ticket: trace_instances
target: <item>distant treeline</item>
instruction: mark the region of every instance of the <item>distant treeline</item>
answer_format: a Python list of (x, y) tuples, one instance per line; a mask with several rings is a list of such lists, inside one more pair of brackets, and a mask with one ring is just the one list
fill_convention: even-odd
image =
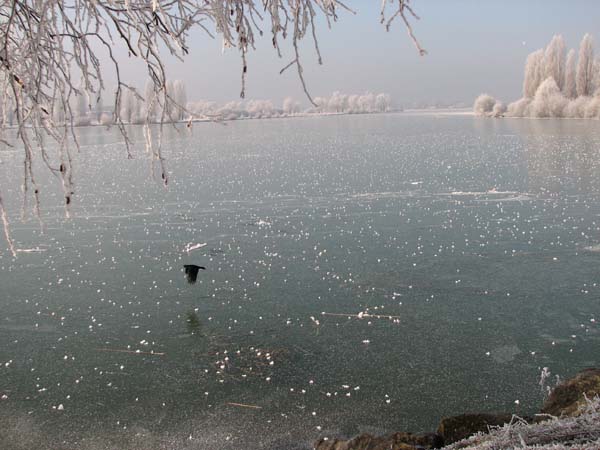
[[(313, 114), (332, 114), (375, 113), (392, 111), (391, 95), (369, 93), (348, 95), (337, 91), (328, 97), (314, 97), (315, 104), (304, 109), (299, 102), (290, 97), (284, 99), (280, 107), (269, 100), (232, 101), (222, 104), (210, 101), (188, 101), (186, 87), (180, 79), (167, 83), (167, 92), (169, 100), (165, 105), (163, 100), (157, 97), (149, 82), (143, 93), (123, 88), (120, 93), (120, 118), (122, 122), (132, 124), (154, 123), (159, 121), (174, 122), (203, 119), (231, 120), (249, 118), (266, 118)], [(95, 125), (109, 125), (115, 122), (114, 106), (115, 102), (114, 96), (109, 102), (104, 102), (102, 96), (94, 99), (82, 91), (80, 95), (75, 95), (71, 104), (66, 105), (57, 101), (51, 113), (54, 124), (63, 124), (66, 117), (72, 116), (76, 126)], [(13, 104), (9, 101), (0, 107), (4, 113), (7, 126), (14, 125), (16, 121)]]

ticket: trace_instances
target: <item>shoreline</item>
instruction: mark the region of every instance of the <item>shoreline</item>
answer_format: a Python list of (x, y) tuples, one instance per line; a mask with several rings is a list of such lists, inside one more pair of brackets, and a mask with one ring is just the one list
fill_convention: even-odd
[(483, 413), (465, 414), (442, 418), (436, 431), (427, 433), (415, 434), (408, 432), (399, 432), (379, 437), (368, 434), (363, 434), (347, 440), (324, 437), (314, 444), (314, 450), (418, 450), (437, 449), (456, 450), (460, 449), (475, 450), (506, 449), (514, 448), (527, 449), (600, 449), (600, 369), (592, 368), (584, 370), (552, 389), (538, 413), (528, 417), (522, 417), (514, 413), (487, 414)]
[[(417, 108), (413, 109), (398, 109), (386, 111), (364, 112), (333, 112), (311, 113), (304, 113), (276, 115), (264, 117), (211, 118), (207, 117), (203, 118), (199, 117), (191, 120), (184, 120), (163, 122), (162, 125), (186, 125), (190, 123), (215, 123), (251, 120), (285, 119), (306, 118), (315, 118), (336, 116), (385, 115), (391, 115), (395, 114), (409, 116), (479, 116), (473, 112), (471, 108)], [(101, 127), (111, 128), (117, 126), (117, 123), (104, 124), (95, 122), (83, 125), (73, 125), (74, 128)], [(148, 125), (145, 123), (136, 123), (124, 122), (122, 126), (143, 126)], [(161, 125), (161, 122), (154, 121), (147, 124), (149, 125)], [(17, 129), (18, 125), (7, 126), (7, 129)], [(489, 116), (480, 116), (483, 117), (491, 117)]]

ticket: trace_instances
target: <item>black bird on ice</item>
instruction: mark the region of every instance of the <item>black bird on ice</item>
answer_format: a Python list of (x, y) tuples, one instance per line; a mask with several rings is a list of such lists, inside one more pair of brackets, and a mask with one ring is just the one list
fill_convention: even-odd
[(186, 278), (189, 284), (195, 284), (197, 279), (197, 277), (199, 270), (205, 270), (207, 269), (205, 267), (191, 264), (186, 264), (188, 265), (184, 265), (184, 267)]

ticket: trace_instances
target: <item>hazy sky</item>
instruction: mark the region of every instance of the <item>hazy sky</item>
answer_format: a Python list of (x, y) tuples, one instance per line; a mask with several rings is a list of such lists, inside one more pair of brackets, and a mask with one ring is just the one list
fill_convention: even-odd
[[(422, 19), (414, 23), (414, 32), (430, 54), (423, 57), (419, 56), (400, 21), (396, 22), (388, 34), (379, 22), (379, 0), (347, 0), (347, 4), (357, 11), (356, 15), (340, 11), (340, 20), (330, 30), (320, 25), (318, 32), (324, 65), (318, 66), (311, 42), (307, 39), (303, 46), (305, 77), (313, 96), (328, 95), (335, 90), (351, 93), (361, 93), (366, 91), (390, 93), (398, 106), (418, 102), (471, 103), (478, 94), (487, 92), (505, 101), (511, 101), (520, 97), (524, 62), (528, 53), (546, 45), (555, 33), (563, 34), (568, 47), (576, 47), (585, 32), (591, 32), (599, 45), (600, 0), (413, 0), (413, 6)], [(238, 51), (232, 48), (222, 55), (220, 39), (212, 40), (198, 31), (190, 37), (190, 53), (184, 63), (170, 62), (169, 68), (172, 78), (185, 80), (189, 100), (199, 99), (225, 101), (238, 99), (240, 88), (240, 60)], [(294, 69), (279, 76), (279, 70), (291, 60), (289, 45), (283, 59), (279, 59), (270, 44), (270, 36), (266, 33), (249, 59), (247, 85), (247, 98), (271, 99), (278, 103), (287, 95), (305, 101)], [(144, 71), (129, 63), (126, 75), (139, 81), (144, 77)]]

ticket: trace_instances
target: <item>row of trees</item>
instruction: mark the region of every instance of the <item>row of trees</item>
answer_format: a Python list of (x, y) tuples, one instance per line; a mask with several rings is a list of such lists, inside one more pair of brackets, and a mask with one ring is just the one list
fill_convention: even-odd
[(591, 34), (586, 34), (581, 41), (578, 53), (572, 48), (567, 54), (563, 36), (555, 35), (547, 46), (528, 55), (525, 66), (522, 98), (506, 106), (488, 94), (482, 94), (476, 100), (474, 106), (475, 113), (481, 115), (523, 117), (558, 117), (581, 118), (600, 118), (600, 60), (594, 57), (594, 43)]
[(386, 112), (393, 109), (390, 94), (377, 94), (367, 93), (360, 95), (348, 95), (336, 91), (330, 97), (316, 97), (314, 100), (317, 105), (303, 110), (300, 103), (290, 97), (284, 99), (281, 109), (268, 100), (236, 101), (221, 105), (215, 102), (209, 102), (203, 101), (188, 103), (188, 110), (196, 116), (219, 117), (228, 120), (242, 118), (262, 118), (312, 114), (331, 114), (335, 113), (346, 114), (371, 113)]
[[(389, 94), (377, 94), (367, 93), (360, 95), (335, 92), (330, 97), (315, 97), (316, 105), (304, 110), (299, 102), (290, 97), (285, 98), (281, 107), (277, 107), (269, 100), (234, 101), (223, 104), (207, 101), (188, 102), (185, 84), (179, 79), (167, 84), (168, 95), (173, 100), (164, 108), (159, 100), (154, 94), (153, 86), (149, 83), (145, 87), (144, 97), (130, 90), (123, 91), (120, 103), (120, 117), (125, 123), (142, 124), (148, 119), (152, 122), (160, 121), (164, 112), (165, 121), (172, 122), (186, 120), (192, 117), (217, 117), (223, 120), (230, 120), (244, 118), (263, 118), (289, 116), (300, 114), (353, 114), (386, 112), (392, 110), (392, 102)], [(95, 124), (109, 125), (113, 122), (114, 112), (106, 109), (102, 97), (93, 99), (83, 94), (74, 97), (70, 106), (73, 113), (75, 125), (80, 126)], [(64, 123), (66, 115), (63, 106), (58, 103), (53, 112), (54, 123)], [(15, 123), (14, 108), (6, 107), (7, 121), (11, 125)]]
[[(184, 83), (180, 80), (167, 81), (167, 93), (169, 101), (165, 102), (156, 95), (153, 85), (148, 82), (145, 87), (144, 97), (132, 90), (126, 89), (122, 91), (119, 106), (120, 117), (125, 123), (140, 124), (144, 123), (147, 119), (151, 122), (161, 121), (163, 119), (168, 122), (174, 122), (186, 119), (185, 106), (187, 102), (187, 96)], [(86, 94), (75, 97), (75, 104), (74, 113), (76, 125), (81, 126), (97, 123), (107, 125), (113, 123), (115, 111), (105, 110), (102, 97), (98, 97), (93, 104)], [(61, 123), (65, 117), (55, 116), (55, 121)]]
[[(169, 101), (165, 102), (154, 92), (154, 87), (149, 81), (146, 85), (143, 97), (135, 91), (128, 89), (122, 90), (119, 105), (120, 118), (126, 123), (139, 124), (145, 123), (147, 118), (152, 122), (162, 121), (163, 117), (166, 122), (174, 122), (186, 119), (190, 114), (186, 112), (187, 98), (185, 86), (181, 80), (167, 81), (167, 92)], [(55, 124), (64, 124), (67, 117), (71, 117), (75, 126), (84, 126), (94, 124), (101, 124), (108, 125), (114, 123), (114, 99), (112, 99), (110, 108), (106, 109), (102, 96), (93, 98), (82, 89), (79, 94), (72, 97), (68, 104), (58, 101), (54, 102), (52, 110), (52, 119)], [(0, 106), (0, 113), (8, 126), (14, 126), (17, 121), (15, 103), (13, 97), (5, 96)]]
[[(143, 98), (134, 91), (124, 90), (120, 103), (120, 117), (125, 123), (142, 124), (148, 119), (152, 122), (159, 122), (163, 117), (166, 122), (175, 122), (197, 118), (218, 118), (222, 120), (232, 120), (246, 118), (264, 118), (290, 116), (301, 114), (321, 114), (342, 113), (346, 114), (386, 112), (391, 110), (391, 95), (366, 93), (361, 95), (349, 95), (335, 91), (330, 97), (315, 97), (316, 105), (304, 110), (299, 102), (290, 97), (285, 98), (281, 107), (276, 106), (269, 100), (232, 101), (224, 104), (208, 101), (188, 102), (185, 85), (180, 79), (166, 84), (170, 101), (165, 108), (154, 94), (152, 85), (147, 83)], [(113, 113), (102, 108), (104, 104), (101, 98), (92, 103), (86, 95), (76, 96), (76, 104), (72, 106), (75, 114), (75, 124), (81, 126), (95, 123), (109, 125), (113, 120)], [(59, 123), (64, 121), (64, 115), (56, 114), (54, 119)]]
[(390, 94), (378, 94), (366, 93), (362, 95), (347, 95), (336, 91), (329, 97), (319, 97), (315, 98), (316, 107), (312, 110), (322, 113), (367, 113), (386, 112), (391, 110), (392, 106)]

